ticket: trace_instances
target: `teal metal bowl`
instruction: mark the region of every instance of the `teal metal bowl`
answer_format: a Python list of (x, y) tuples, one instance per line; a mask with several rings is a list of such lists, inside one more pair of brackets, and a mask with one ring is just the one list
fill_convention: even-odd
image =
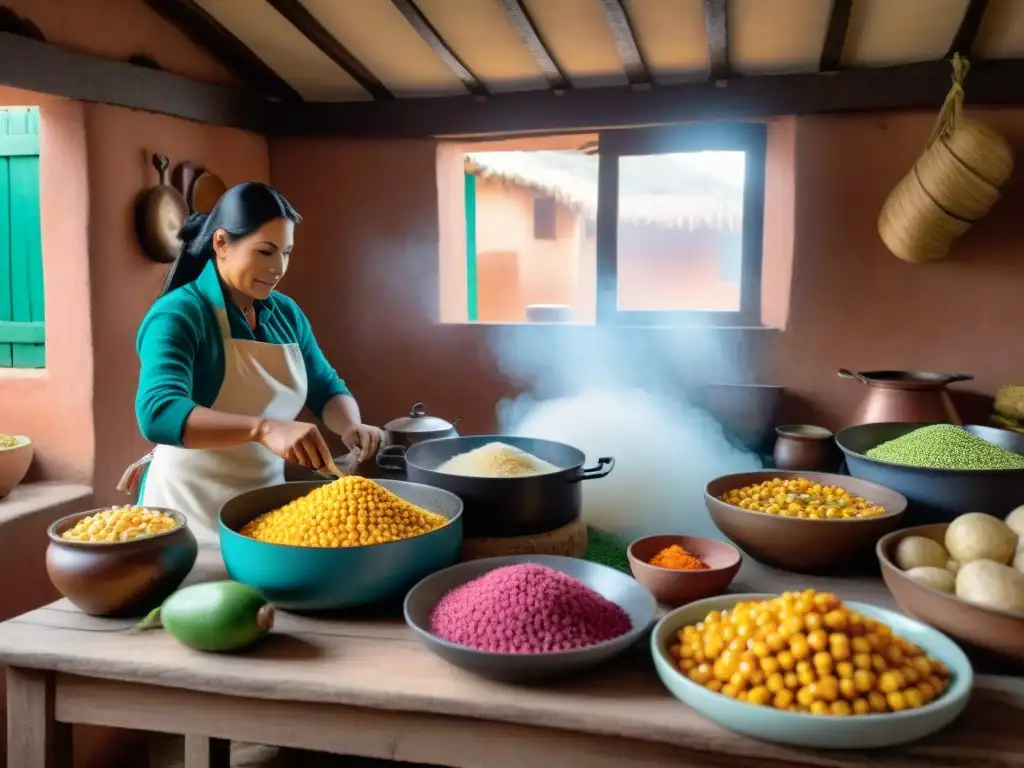
[(673, 695), (708, 718), (731, 730), (763, 741), (816, 749), (870, 749), (892, 747), (912, 742), (941, 730), (958, 717), (967, 705), (973, 684), (973, 669), (964, 652), (947, 636), (899, 613), (857, 602), (845, 603), (849, 608), (886, 624), (896, 633), (947, 665), (952, 675), (951, 685), (943, 695), (921, 708), (892, 713), (849, 716), (820, 716), (779, 710), (738, 701), (711, 691), (691, 681), (679, 671), (668, 653), (668, 648), (679, 630), (702, 620), (708, 612), (731, 609), (739, 601), (770, 599), (776, 595), (751, 594), (741, 595), (732, 594), (701, 600), (672, 611), (660, 620), (651, 634), (651, 650), (658, 676)]
[(379, 485), (414, 505), (446, 517), (450, 522), (441, 528), (420, 536), (394, 542), (350, 548), (318, 548), (268, 544), (242, 535), (237, 531), (259, 515), (280, 507), (331, 481), (290, 482), (244, 493), (227, 502), (220, 512), (220, 543), (223, 560), (231, 578), (259, 590), (269, 602), (282, 608), (300, 611), (319, 611), (351, 608), (398, 599), (419, 580), (456, 562), (462, 545), (462, 501), (447, 491), (423, 485), (395, 480), (378, 480)]

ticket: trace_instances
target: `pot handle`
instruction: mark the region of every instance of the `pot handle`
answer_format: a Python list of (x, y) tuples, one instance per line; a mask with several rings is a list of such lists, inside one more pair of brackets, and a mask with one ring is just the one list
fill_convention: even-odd
[(386, 469), (401, 471), (406, 471), (406, 465), (405, 454), (406, 450), (405, 446), (396, 445), (382, 447), (378, 452), (376, 458), (376, 462), (379, 467)]
[(949, 380), (948, 383), (952, 383), (972, 380), (975, 378), (973, 374), (958, 372), (953, 373), (948, 373), (947, 375)]
[(849, 369), (841, 368), (837, 370), (840, 378), (857, 380), (863, 383), (868, 383), (866, 378), (859, 373), (851, 371)]
[(597, 465), (589, 468), (583, 468), (575, 481), (589, 480), (602, 478), (610, 474), (615, 465), (615, 459), (611, 457), (602, 457), (597, 460)]

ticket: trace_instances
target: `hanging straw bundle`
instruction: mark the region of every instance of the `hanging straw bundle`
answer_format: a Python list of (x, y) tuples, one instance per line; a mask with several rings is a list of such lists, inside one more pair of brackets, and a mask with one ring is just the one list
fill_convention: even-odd
[(946, 98), (925, 149), (911, 170), (890, 193), (879, 215), (878, 229), (883, 242), (894, 255), (908, 262), (927, 263), (944, 258), (953, 242), (988, 212), (1000, 197), (999, 189), (1013, 172), (1013, 158), (1011, 148), (997, 132), (983, 124), (963, 117), (963, 82), (969, 68), (968, 61), (955, 54), (953, 58), (953, 84)]

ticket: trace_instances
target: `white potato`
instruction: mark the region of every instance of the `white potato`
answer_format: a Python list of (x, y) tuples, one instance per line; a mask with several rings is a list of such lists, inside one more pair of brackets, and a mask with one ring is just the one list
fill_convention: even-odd
[(929, 566), (920, 566), (906, 570), (905, 575), (909, 578), (923, 585), (951, 594), (955, 592), (956, 577), (944, 568)]
[(1005, 519), (1005, 523), (1020, 537), (1024, 538), (1024, 504), (1013, 510)]
[(930, 538), (919, 536), (908, 536), (900, 541), (897, 546), (894, 559), (900, 569), (906, 571), (920, 567), (944, 567), (949, 559), (949, 555), (942, 545)]
[(1008, 566), (991, 560), (982, 559), (966, 563), (962, 566), (956, 578), (955, 593), (960, 598), (973, 603), (1006, 611), (1024, 613), (1024, 574)]
[(976, 560), (990, 560), (1004, 565), (1012, 561), (1018, 542), (1018, 535), (1002, 520), (984, 513), (972, 512), (957, 517), (947, 528), (945, 536), (945, 547), (951, 557), (963, 565)]

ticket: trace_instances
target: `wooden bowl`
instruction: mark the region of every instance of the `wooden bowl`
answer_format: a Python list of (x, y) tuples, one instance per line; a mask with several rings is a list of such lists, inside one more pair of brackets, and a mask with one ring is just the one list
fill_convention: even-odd
[[(742, 561), (742, 555), (737, 549), (728, 543), (707, 538), (683, 535), (653, 535), (638, 539), (629, 546), (627, 553), (631, 571), (635, 579), (650, 592), (660, 602), (672, 606), (677, 606), (697, 600), (718, 595), (726, 590), (738, 572)], [(648, 561), (661, 550), (672, 545), (679, 545), (708, 565), (708, 569), (683, 571), (651, 565)]]
[(48, 529), (49, 543), (46, 555), (46, 568), (52, 583), (59, 592), (86, 614), (107, 617), (125, 617), (142, 616), (160, 604), (177, 589), (191, 570), (197, 558), (198, 546), (184, 516), (176, 511), (155, 507), (146, 508), (172, 516), (179, 524), (169, 531), (127, 542), (106, 544), (66, 541), (60, 535), (81, 519), (102, 510), (91, 510), (70, 515), (56, 521)]
[(966, 602), (955, 596), (921, 584), (907, 577), (894, 561), (895, 553), (900, 541), (909, 536), (924, 536), (943, 544), (948, 524), (943, 523), (907, 528), (887, 534), (877, 543), (876, 550), (884, 581), (903, 612), (940, 630), (967, 646), (979, 649), (996, 660), (1019, 667), (1024, 661), (1024, 614), (1007, 612)]
[[(849, 565), (874, 546), (881, 537), (898, 527), (906, 509), (907, 499), (899, 493), (873, 483), (838, 474), (779, 470), (764, 470), (723, 476), (711, 481), (705, 488), (705, 503), (712, 519), (719, 529), (745, 552), (758, 561), (777, 568), (798, 573), (817, 573), (838, 570)], [(793, 518), (746, 510), (720, 500), (720, 496), (728, 491), (779, 477), (784, 478), (802, 478), (822, 484), (838, 486), (883, 507), (887, 513), (875, 517), (832, 520)]]
[(34, 452), (33, 444), (30, 438), (20, 435), (14, 435), (19, 444), (13, 448), (0, 449), (0, 498), (5, 497), (23, 480), (31, 464)]

